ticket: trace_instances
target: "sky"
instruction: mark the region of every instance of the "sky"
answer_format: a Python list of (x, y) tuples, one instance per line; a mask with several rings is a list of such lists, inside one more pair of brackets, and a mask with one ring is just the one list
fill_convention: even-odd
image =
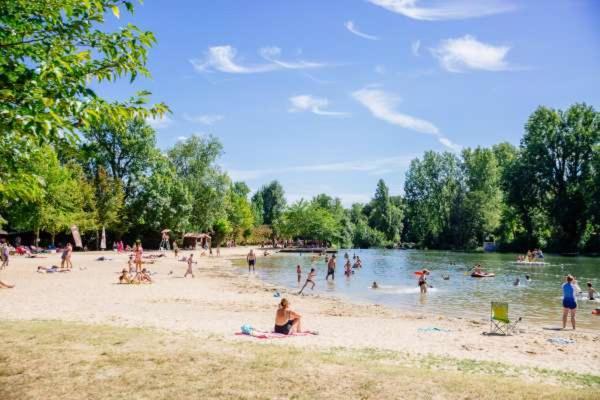
[(504, 141), (519, 145), (528, 116), (540, 105), (563, 109), (576, 102), (585, 102), (600, 110), (600, 1), (592, 0), (447, 0), (303, 0), (291, 1), (269, 0), (146, 0), (131, 16), (122, 11), (120, 20), (108, 15), (110, 28), (132, 23), (155, 34), (159, 43), (150, 50), (148, 65), (152, 78), (101, 86), (100, 93), (112, 98), (126, 98), (139, 89), (151, 90), (153, 102), (165, 102), (173, 112), (161, 120), (149, 121), (156, 129), (159, 148), (166, 149), (192, 135), (214, 135), (225, 147), (218, 164), (235, 180), (243, 180), (254, 190), (276, 178), (284, 187), (289, 202), (324, 192), (339, 198), (347, 205), (370, 200), (380, 177), (389, 185), (391, 194), (402, 194), (405, 174), (411, 160), (429, 150), (459, 152), (465, 147), (488, 146)]

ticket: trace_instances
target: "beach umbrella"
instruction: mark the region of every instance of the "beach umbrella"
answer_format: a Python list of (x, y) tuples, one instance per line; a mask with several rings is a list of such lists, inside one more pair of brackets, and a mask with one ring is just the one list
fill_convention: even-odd
[(104, 226), (103, 225), (102, 232), (100, 247), (103, 250), (107, 249), (106, 248), (106, 235)]

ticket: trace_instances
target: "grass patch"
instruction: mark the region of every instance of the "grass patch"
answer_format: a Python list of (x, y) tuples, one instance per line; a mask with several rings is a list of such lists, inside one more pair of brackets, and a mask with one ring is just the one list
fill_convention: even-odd
[(402, 353), (370, 349), (354, 350), (339, 348), (321, 351), (249, 341), (233, 342), (154, 330), (78, 324), (49, 321), (23, 322), (1, 321), (0, 326), (0, 399), (182, 399), (187, 398), (220, 399), (407, 399), (425, 398), (479, 399), (595, 399), (600, 385), (600, 377), (531, 368), (515, 368), (499, 363), (471, 361), (429, 356), (418, 358)]

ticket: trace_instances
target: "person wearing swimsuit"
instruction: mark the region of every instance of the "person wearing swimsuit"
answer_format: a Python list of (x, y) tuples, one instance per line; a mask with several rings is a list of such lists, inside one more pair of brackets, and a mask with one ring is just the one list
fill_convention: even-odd
[(143, 250), (140, 239), (135, 243), (134, 256), (134, 261), (136, 268), (136, 273), (140, 273), (142, 270), (142, 258)]
[(329, 276), (331, 276), (333, 281), (335, 279), (334, 272), (335, 274), (336, 262), (336, 256), (334, 255), (332, 255), (327, 264), (328, 271), (327, 273), (326, 280), (328, 280)]
[(283, 298), (280, 303), (277, 310), (276, 314), (274, 332), (286, 335), (301, 332), (301, 316), (293, 311), (289, 309), (289, 303), (287, 299)]
[(566, 275), (566, 282), (562, 284), (563, 294), (563, 329), (566, 329), (568, 315), (570, 312), (571, 316), (571, 323), (574, 331), (576, 327), (576, 323), (575, 318), (577, 305), (576, 298), (576, 283), (575, 278), (571, 275)]
[(419, 277), (418, 281), (418, 285), (422, 294), (427, 293), (427, 288), (428, 286), (426, 281), (426, 277), (429, 273), (430, 272), (426, 269), (424, 269)]
[(255, 256), (253, 249), (252, 251), (251, 249), (246, 258), (247, 258), (248, 268), (249, 272), (254, 271), (255, 271), (256, 255)]

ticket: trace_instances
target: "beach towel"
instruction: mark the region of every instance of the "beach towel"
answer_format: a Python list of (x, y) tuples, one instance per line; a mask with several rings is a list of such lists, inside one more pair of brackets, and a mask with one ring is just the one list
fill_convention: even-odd
[(450, 332), (450, 330), (442, 328), (434, 327), (428, 327), (424, 328), (419, 328), (418, 331), (421, 332), (441, 332), (445, 333)]
[(555, 337), (547, 339), (550, 343), (558, 345), (574, 344), (576, 341), (573, 339), (564, 338), (560, 337)]
[(240, 332), (236, 332), (235, 335), (240, 336), (246, 336), (253, 337), (259, 339), (272, 339), (285, 338), (297, 336), (313, 336), (317, 334), (314, 332), (303, 332), (295, 333), (287, 335), (273, 332), (263, 332), (255, 331), (250, 335)]

